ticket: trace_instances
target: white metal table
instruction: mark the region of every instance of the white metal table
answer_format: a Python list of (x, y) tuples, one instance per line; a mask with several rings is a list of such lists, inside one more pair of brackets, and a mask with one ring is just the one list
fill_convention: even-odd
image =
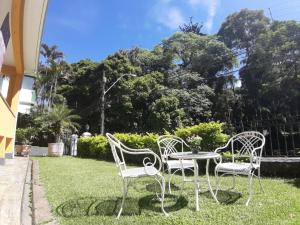
[(193, 160), (194, 166), (195, 167), (194, 172), (195, 193), (196, 199), (196, 211), (199, 211), (199, 174), (197, 160), (207, 160), (206, 167), (206, 179), (209, 189), (210, 193), (217, 203), (219, 203), (212, 189), (209, 176), (209, 165), (210, 159), (214, 159), (222, 157), (220, 155), (220, 154), (212, 152), (199, 152), (196, 154), (191, 153), (193, 152), (177, 152), (179, 153), (174, 153), (170, 154), (170, 157), (181, 160)]

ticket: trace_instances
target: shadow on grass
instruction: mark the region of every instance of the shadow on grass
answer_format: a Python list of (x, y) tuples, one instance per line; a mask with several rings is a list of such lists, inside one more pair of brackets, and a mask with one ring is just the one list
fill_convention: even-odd
[[(169, 194), (165, 194), (164, 209), (168, 212), (172, 212), (177, 211), (187, 206), (188, 204), (188, 200), (183, 196), (178, 196)], [(152, 195), (147, 195), (139, 200), (139, 204), (140, 208), (145, 209), (146, 209), (157, 212), (161, 212), (161, 203), (157, 198), (156, 196)]]
[[(158, 183), (150, 183), (152, 184), (147, 184), (146, 186), (146, 190), (150, 192), (155, 193), (155, 192), (160, 193), (161, 191), (160, 187)], [(173, 191), (177, 191), (181, 189), (176, 185), (172, 183), (171, 184), (171, 190)], [(166, 183), (166, 193), (168, 190), (168, 183)]]
[[(121, 205), (122, 198), (112, 199), (107, 199), (92, 197), (86, 197), (82, 198), (74, 199), (64, 202), (56, 208), (56, 213), (60, 216), (68, 218), (88, 216), (113, 216), (117, 215)], [(141, 214), (142, 210), (148, 210), (156, 212), (161, 212), (160, 201), (153, 195), (148, 195), (141, 198), (133, 198), (127, 197), (124, 205), (122, 215), (132, 216)], [(176, 211), (182, 208), (187, 206), (188, 202), (186, 198), (182, 196), (166, 195), (165, 202), (165, 209), (167, 212)]]
[[(217, 196), (218, 201), (223, 204), (232, 204), (236, 202), (242, 196), (241, 193), (231, 191), (227, 190), (219, 190)], [(207, 191), (200, 193), (207, 198), (213, 199), (212, 195), (211, 195), (210, 191)]]
[(300, 178), (297, 178), (293, 179), (285, 182), (292, 185), (298, 188), (300, 188)]

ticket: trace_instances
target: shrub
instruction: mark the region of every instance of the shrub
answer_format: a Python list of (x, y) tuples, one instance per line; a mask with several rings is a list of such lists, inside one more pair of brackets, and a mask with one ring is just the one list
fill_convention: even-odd
[[(116, 133), (115, 136), (117, 138), (123, 143), (127, 146), (131, 148), (141, 149), (142, 148), (148, 148), (152, 150), (159, 155), (158, 147), (156, 141), (158, 137), (158, 135), (153, 133), (148, 133), (144, 135), (139, 134), (123, 133)], [(127, 163), (142, 163), (142, 160), (147, 156), (145, 155), (132, 155), (124, 154), (125, 159)]]
[[(92, 158), (108, 160), (112, 160), (112, 155), (108, 141), (105, 136), (99, 135), (94, 137), (85, 137), (79, 138), (77, 147), (78, 149), (78, 156), (85, 158)], [(131, 148), (149, 148), (154, 151), (158, 153), (158, 147), (156, 143), (158, 136), (157, 134), (149, 133), (145, 135), (126, 133), (114, 133), (115, 137), (119, 139), (123, 143), (127, 146)], [(138, 160), (143, 158), (143, 156), (132, 156), (131, 158), (127, 158), (128, 162), (135, 162)]]
[(36, 134), (36, 129), (29, 127), (27, 128), (17, 128), (16, 131), (16, 142), (19, 144), (25, 145), (29, 145), (33, 142), (32, 141)]
[(131, 148), (148, 148), (154, 151), (154, 152), (158, 152), (158, 147), (156, 141), (158, 137), (158, 134), (151, 133), (147, 133), (146, 135), (137, 134), (125, 133), (116, 133), (115, 136), (117, 138), (123, 143), (127, 146)]
[(78, 151), (78, 155), (79, 157), (88, 158), (92, 158), (103, 159), (108, 160), (112, 158), (108, 142), (105, 136), (99, 135), (98, 136), (92, 137), (83, 137), (78, 140), (78, 144), (77, 147)]
[(219, 122), (209, 122), (205, 123), (201, 123), (198, 125), (182, 128), (177, 128), (174, 134), (186, 140), (189, 137), (196, 135), (200, 136), (202, 139), (201, 147), (203, 151), (213, 151), (218, 147), (224, 144), (229, 138), (229, 136), (223, 133), (223, 129), (222, 128), (224, 124)]
[[(186, 139), (191, 136), (197, 135), (203, 138), (201, 146), (203, 150), (209, 151), (213, 151), (217, 147), (223, 144), (228, 140), (228, 136), (222, 132), (222, 128), (223, 124), (218, 122), (211, 122), (207, 123), (202, 123), (198, 125), (189, 127), (182, 128), (178, 128), (175, 132), (175, 134), (184, 139)], [(105, 160), (112, 160), (112, 155), (110, 147), (107, 140), (105, 136), (99, 135), (94, 137), (85, 137), (79, 138), (78, 143), (78, 156), (86, 158), (93, 158)], [(114, 136), (127, 146), (131, 148), (148, 148), (152, 150), (159, 155), (159, 150), (156, 142), (159, 135), (154, 133), (148, 133), (143, 135), (134, 133), (115, 133)], [(129, 157), (124, 154), (125, 158), (128, 163), (136, 163), (140, 162), (145, 157), (144, 155), (136, 156), (131, 156)]]

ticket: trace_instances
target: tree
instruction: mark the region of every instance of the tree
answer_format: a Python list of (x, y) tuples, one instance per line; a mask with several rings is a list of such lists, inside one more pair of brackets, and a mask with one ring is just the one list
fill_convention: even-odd
[[(92, 132), (99, 132), (100, 110), (100, 106), (104, 104), (106, 111), (105, 121), (107, 129), (111, 132), (138, 132), (143, 133), (151, 131), (160, 132), (164, 130), (171, 131), (176, 127), (196, 124), (204, 121), (219, 120), (227, 123), (227, 131), (232, 132), (239, 129), (237, 123), (250, 125), (261, 111), (273, 118), (288, 114), (295, 114), (299, 111), (300, 91), (299, 71), (300, 55), (299, 24), (293, 21), (274, 21), (270, 23), (269, 19), (263, 15), (262, 11), (244, 9), (227, 17), (217, 35), (201, 35), (201, 25), (192, 21), (180, 28), (184, 31), (175, 33), (151, 49), (134, 48), (126, 50), (120, 50), (98, 63), (86, 59), (69, 65), (61, 60), (56, 62), (54, 57), (46, 46), (43, 55), (49, 59), (43, 61), (41, 76), (36, 83), (46, 103), (50, 102), (54, 104), (65, 102), (81, 116), (81, 125), (90, 124)], [(137, 78), (131, 79), (126, 78), (119, 81), (106, 96), (105, 101), (100, 99), (101, 93), (114, 82), (125, 73), (137, 74)], [(54, 71), (64, 71), (56, 76), (44, 76), (48, 74), (55, 74)], [(242, 87), (236, 85), (239, 79)], [(104, 72), (106, 81), (103, 76)]]
[(238, 55), (242, 54), (245, 52), (247, 57), (255, 43), (256, 39), (260, 34), (264, 33), (268, 30), (270, 25), (270, 21), (264, 14), (262, 10), (256, 10), (242, 9), (241, 11), (232, 14), (228, 16), (222, 24), (219, 30), (217, 35), (219, 36), (221, 41), (223, 42)]
[[(105, 106), (106, 102), (105, 101), (109, 100), (110, 95), (119, 87), (119, 89), (125, 79), (118, 80), (123, 77), (123, 74), (140, 74), (140, 68), (133, 65), (131, 63), (126, 52), (121, 50), (115, 54), (108, 57), (102, 62), (99, 65), (96, 69), (96, 72), (100, 78), (98, 96), (98, 107), (99, 111), (98, 111), (100, 115), (98, 125), (101, 134), (105, 133), (104, 132), (105, 117), (104, 119), (105, 112)], [(110, 87), (114, 86), (114, 88), (110, 91), (108, 95), (106, 95), (106, 86)], [(118, 83), (115, 84), (116, 80)], [(114, 100), (116, 99), (114, 96)]]
[(139, 132), (146, 132), (150, 130), (151, 120), (149, 122), (150, 106), (155, 100), (161, 96), (161, 92), (164, 87), (161, 85), (163, 81), (163, 75), (158, 72), (154, 72), (144, 75), (129, 79), (120, 80), (122, 83), (122, 87), (115, 87), (120, 89), (119, 90), (111, 89), (115, 93), (119, 93), (120, 96), (115, 96), (115, 98), (108, 98), (106, 102), (106, 107), (107, 111), (106, 122), (108, 128), (109, 126), (110, 131), (117, 131), (130, 132), (134, 131)]
[[(187, 69), (193, 72), (197, 72), (201, 76), (210, 80), (214, 79), (218, 73), (232, 68), (235, 62), (234, 56), (230, 50), (221, 42), (217, 40), (215, 36), (200, 36), (193, 33), (176, 33), (167, 39), (162, 42), (164, 53), (172, 56), (172, 61), (176, 63), (179, 67), (183, 69)], [(213, 82), (207, 81), (211, 83)]]
[(182, 70), (175, 71), (170, 75), (168, 77), (168, 84), (167, 82), (168, 89), (165, 93), (169, 96), (175, 96), (179, 99), (180, 103), (180, 107), (182, 107), (185, 113), (185, 118), (181, 121), (185, 125), (190, 125), (197, 124), (202, 121), (208, 121), (211, 116), (211, 110), (212, 102), (211, 100), (214, 95), (213, 89), (206, 85), (204, 79), (197, 73), (186, 70)]
[(179, 26), (179, 28), (182, 32), (186, 33), (190, 33), (188, 32), (194, 33), (198, 35), (204, 36), (205, 34), (201, 32), (201, 30), (203, 27), (203, 23), (199, 24), (200, 23), (194, 23), (193, 21), (193, 17), (190, 17), (190, 20), (188, 24), (183, 24), (183, 26)]
[(168, 131), (171, 131), (178, 127), (182, 127), (182, 120), (184, 117), (184, 111), (181, 107), (180, 109), (179, 100), (174, 96), (162, 96), (162, 97), (156, 100), (152, 104), (150, 107), (151, 112), (150, 117), (152, 130), (156, 131), (157, 132), (162, 132), (162, 128)]
[(299, 110), (300, 84), (299, 73), (300, 53), (300, 39), (299, 35), (300, 31), (300, 25), (293, 21), (287, 21), (285, 22), (275, 22), (268, 32), (262, 34), (257, 38), (255, 47), (253, 49), (247, 60), (247, 64), (241, 70), (240, 74), (242, 81), (242, 87), (244, 91), (244, 97), (247, 102), (247, 108), (248, 116), (251, 118), (253, 114), (253, 107), (260, 111), (272, 112), (272, 116), (286, 114), (293, 114)]
[(97, 124), (98, 112), (97, 90), (98, 86), (96, 85), (98, 81), (98, 77), (96, 74), (95, 70), (98, 64), (88, 59), (84, 59), (70, 65), (70, 69), (66, 76), (64, 76), (59, 80), (57, 93), (65, 98), (68, 106), (73, 109), (75, 113), (81, 117), (80, 123), (82, 128), (87, 124)]
[(62, 136), (68, 132), (69, 131), (74, 130), (76, 131), (78, 126), (80, 125), (75, 122), (75, 121), (81, 118), (78, 115), (72, 114), (72, 110), (70, 109), (65, 105), (54, 105), (53, 107), (44, 113), (39, 116), (35, 119), (38, 123), (42, 125), (42, 129), (48, 131), (50, 135), (54, 136), (55, 140), (55, 142), (61, 142), (62, 140)]
[(156, 72), (156, 71), (160, 72), (164, 72), (174, 68), (174, 66), (172, 60), (173, 57), (169, 54), (165, 54), (167, 53), (163, 51), (163, 49), (160, 45), (156, 45), (153, 50), (142, 49), (137, 47), (129, 50), (127, 51), (126, 52), (131, 63), (135, 66), (141, 68), (141, 73), (146, 74), (144, 73)]
[(39, 69), (39, 73), (35, 82), (35, 88), (37, 96), (39, 97), (38, 102), (43, 111), (46, 104), (50, 109), (52, 105), (56, 96), (57, 85), (57, 81), (59, 77), (63, 72), (65, 67), (68, 64), (62, 61), (63, 56), (62, 52), (58, 51), (58, 46), (55, 45), (50, 47), (46, 44), (42, 43), (40, 53), (43, 57)]

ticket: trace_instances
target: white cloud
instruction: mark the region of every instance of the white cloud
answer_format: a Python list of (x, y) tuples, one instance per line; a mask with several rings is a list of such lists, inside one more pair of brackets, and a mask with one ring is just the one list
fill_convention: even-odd
[(213, 26), (214, 18), (216, 14), (217, 10), (217, 8), (218, 0), (188, 0), (189, 5), (194, 8), (204, 5), (205, 6), (208, 8), (208, 14), (207, 19), (205, 23), (205, 27), (206, 27), (208, 32), (210, 32)]
[(213, 24), (213, 21), (216, 14), (217, 4), (217, 0), (211, 0), (209, 6), (208, 12), (208, 16), (207, 20), (205, 24), (208, 30), (208, 32), (210, 32), (212, 28)]
[(176, 29), (181, 25), (185, 22), (184, 21), (181, 11), (176, 7), (172, 7), (172, 8), (167, 9), (158, 19), (160, 23), (167, 27), (171, 29)]
[(176, 29), (185, 22), (182, 12), (179, 7), (173, 6), (170, 4), (172, 0), (159, 0), (154, 6), (150, 12), (152, 19), (153, 17), (156, 21), (156, 22), (172, 30)]

